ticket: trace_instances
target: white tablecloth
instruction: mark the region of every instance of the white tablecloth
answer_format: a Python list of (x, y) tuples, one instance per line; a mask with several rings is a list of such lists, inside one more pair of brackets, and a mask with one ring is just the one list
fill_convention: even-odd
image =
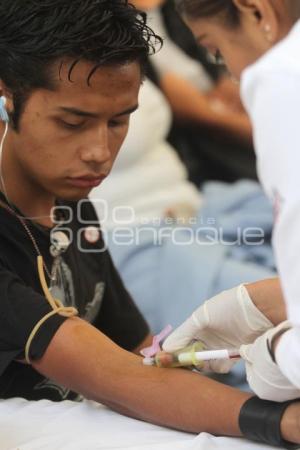
[(168, 429), (125, 417), (114, 412), (101, 405), (91, 402), (76, 403), (68, 401), (60, 403), (53, 403), (48, 401), (30, 402), (20, 399), (0, 400), (0, 450), (107, 450), (111, 449), (118, 450), (244, 450), (271, 450), (271, 447), (255, 444), (242, 439), (215, 437), (204, 432), (197, 436)]

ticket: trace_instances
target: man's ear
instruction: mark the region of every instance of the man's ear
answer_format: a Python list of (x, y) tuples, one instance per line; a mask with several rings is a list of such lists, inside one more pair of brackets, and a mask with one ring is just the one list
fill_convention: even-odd
[(258, 29), (262, 34), (267, 42), (271, 44), (275, 43), (279, 39), (280, 29), (279, 16), (277, 11), (272, 0), (232, 0), (238, 10), (242, 18), (246, 19), (251, 21), (257, 25)]

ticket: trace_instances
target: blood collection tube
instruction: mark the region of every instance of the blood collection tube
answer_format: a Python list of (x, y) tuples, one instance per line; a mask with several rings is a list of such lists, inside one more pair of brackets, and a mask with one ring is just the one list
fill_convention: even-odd
[(193, 366), (198, 369), (208, 370), (209, 367), (208, 362), (214, 360), (227, 359), (236, 359), (241, 358), (238, 349), (231, 349), (207, 350), (202, 342), (195, 342), (194, 344), (175, 352), (170, 353), (162, 351), (158, 353), (152, 358), (144, 358), (144, 365), (154, 365), (161, 368), (188, 367)]

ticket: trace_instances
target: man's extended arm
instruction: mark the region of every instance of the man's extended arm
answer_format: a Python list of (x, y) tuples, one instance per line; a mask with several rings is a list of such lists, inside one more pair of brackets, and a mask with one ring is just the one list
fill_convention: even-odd
[(66, 321), (59, 329), (53, 338), (44, 356), (38, 361), (33, 362), (33, 367), (46, 376), (86, 397), (110, 406), (122, 413), (159, 424), (192, 432), (206, 431), (211, 433), (237, 436), (241, 435), (238, 424), (238, 418), (241, 406), (251, 395), (223, 385), (200, 375), (183, 370), (160, 369), (153, 367), (142, 366), (141, 358), (122, 349), (116, 345), (99, 331), (77, 317)]
[[(203, 376), (180, 369), (161, 369), (143, 366), (139, 357), (120, 348), (95, 328), (78, 318), (72, 318), (65, 321), (54, 336), (44, 355), (40, 360), (33, 363), (33, 367), (48, 377), (89, 398), (107, 405), (124, 414), (147, 421), (191, 432), (200, 432), (204, 431), (216, 434), (241, 436), (239, 424), (240, 412), (251, 395), (221, 384)], [(280, 432), (283, 439), (293, 442), (300, 442), (300, 426), (299, 422), (300, 402), (290, 405), (285, 409), (280, 421)]]

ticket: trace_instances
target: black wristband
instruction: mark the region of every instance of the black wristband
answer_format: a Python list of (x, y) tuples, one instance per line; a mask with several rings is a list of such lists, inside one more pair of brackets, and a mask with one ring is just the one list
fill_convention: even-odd
[(281, 419), (287, 407), (292, 403), (300, 399), (279, 403), (270, 401), (262, 400), (257, 397), (252, 397), (245, 402), (241, 409), (239, 417), (239, 426), (241, 431), (246, 438), (275, 446), (284, 447), (288, 449), (300, 449), (300, 444), (296, 444), (290, 443), (282, 439), (280, 428)]

